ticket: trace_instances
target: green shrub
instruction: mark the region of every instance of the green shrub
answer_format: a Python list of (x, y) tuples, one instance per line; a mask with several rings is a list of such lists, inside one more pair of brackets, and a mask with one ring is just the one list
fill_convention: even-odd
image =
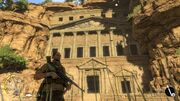
[(176, 54), (179, 55), (180, 55), (180, 49), (179, 47), (176, 51)]
[(22, 11), (27, 10), (28, 2), (27, 0), (20, 0), (16, 3), (17, 7), (16, 5), (16, 10), (21, 10)]
[(138, 12), (140, 12), (142, 8), (142, 6), (140, 5), (136, 5), (138, 6), (135, 6), (132, 12), (128, 14), (128, 19), (129, 19), (133, 17), (137, 16)]
[(9, 10), (17, 12), (23, 12), (27, 10), (28, 2), (28, 0), (15, 0), (17, 1), (13, 0), (6, 0), (7, 1), (5, 3), (2, 1), (5, 1), (5, 0), (1, 0), (0, 1), (0, 9), (5, 10)]
[(5, 68), (9, 69), (12, 69), (21, 70), (25, 69), (26, 65), (26, 61), (24, 57), (21, 56), (16, 54), (8, 45), (5, 45), (1, 47), (0, 50), (0, 64), (1, 68), (7, 69)]

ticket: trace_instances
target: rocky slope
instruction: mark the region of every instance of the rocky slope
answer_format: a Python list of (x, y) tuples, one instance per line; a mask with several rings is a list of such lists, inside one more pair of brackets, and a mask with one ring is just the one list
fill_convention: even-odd
[(150, 67), (153, 76), (153, 80), (151, 82), (151, 86), (156, 92), (160, 92), (162, 87), (163, 88), (167, 86), (166, 85), (170, 83), (172, 86), (174, 82), (174, 84), (177, 89), (180, 90), (180, 55), (176, 53), (180, 46), (180, 0), (151, 0), (151, 2), (146, 1), (148, 2), (144, 3), (146, 4), (143, 8), (144, 12), (137, 15), (139, 16), (134, 17), (133, 22), (133, 37), (138, 41), (141, 46), (141, 50), (145, 53), (148, 52), (150, 59), (151, 69)]

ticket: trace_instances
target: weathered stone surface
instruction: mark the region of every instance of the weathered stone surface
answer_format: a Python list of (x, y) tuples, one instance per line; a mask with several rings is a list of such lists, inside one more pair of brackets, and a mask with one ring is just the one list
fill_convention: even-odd
[[(19, 13), (8, 11), (0, 11), (0, 25), (1, 29), (0, 38), (0, 44), (1, 46), (7, 44), (15, 50), (16, 50), (16, 53), (18, 53), (26, 57), (27, 61), (29, 61), (29, 58), (37, 60), (42, 59), (43, 55), (44, 57), (45, 48), (47, 43), (47, 39), (49, 30), (48, 25), (49, 27), (49, 22), (48, 19), (45, 19), (47, 23), (41, 21), (41, 18), (43, 18), (43, 15), (47, 17), (45, 14), (45, 8), (42, 6), (33, 5), (29, 5), (28, 8), (28, 10), (23, 14), (24, 13)], [(29, 68), (34, 68), (37, 66), (33, 66)]]
[[(178, 86), (179, 74), (179, 63), (180, 57), (176, 54), (176, 50), (180, 45), (180, 27), (180, 22), (179, 18), (180, 16), (178, 12), (180, 12), (180, 1), (178, 0), (155, 0), (151, 2), (147, 2), (147, 4), (144, 8), (144, 13), (143, 13), (135, 18), (134, 19), (134, 23), (133, 27), (134, 33), (134, 38), (142, 44), (143, 51), (147, 51), (149, 52), (151, 68), (151, 71), (153, 75), (153, 79), (151, 82), (151, 86), (155, 91), (159, 92), (160, 89), (165, 87), (170, 81), (170, 77), (169, 72), (170, 70), (174, 76), (175, 87), (179, 90)], [(149, 47), (144, 49), (144, 46), (148, 46)]]

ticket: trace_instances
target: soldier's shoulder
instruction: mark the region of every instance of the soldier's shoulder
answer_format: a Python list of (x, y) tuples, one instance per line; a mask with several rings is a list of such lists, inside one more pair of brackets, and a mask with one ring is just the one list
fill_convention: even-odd
[(43, 68), (48, 66), (48, 63), (46, 63), (41, 66)]
[(48, 63), (46, 63), (42, 65), (39, 69), (41, 71), (42, 71), (48, 68)]

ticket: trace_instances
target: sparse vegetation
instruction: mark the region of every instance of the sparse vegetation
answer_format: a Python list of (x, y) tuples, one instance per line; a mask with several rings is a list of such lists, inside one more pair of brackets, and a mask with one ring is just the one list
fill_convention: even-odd
[(135, 6), (132, 12), (128, 14), (128, 19), (130, 19), (136, 16), (137, 16), (138, 13), (141, 12), (142, 6), (140, 5), (136, 5), (138, 6)]
[(48, 3), (53, 1), (51, 0), (45, 0), (41, 3), (43, 4)]
[(12, 0), (5, 0), (7, 1), (3, 0), (0, 0), (0, 9), (5, 10), (17, 11), (17, 12), (21, 11), (20, 12), (27, 10), (28, 2), (28, 0), (18, 0), (15, 2)]
[(179, 47), (176, 51), (176, 54), (179, 55), (180, 55), (180, 49)]
[(1, 47), (0, 50), (0, 64), (1, 68), (7, 69), (10, 70), (8, 69), (13, 70), (11, 69), (20, 70), (25, 69), (26, 62), (25, 58), (16, 54), (8, 45), (5, 45)]
[(27, 10), (28, 1), (26, 0), (20, 0), (16, 3), (17, 7), (16, 5), (16, 10), (22, 10), (20, 11), (24, 10)]

